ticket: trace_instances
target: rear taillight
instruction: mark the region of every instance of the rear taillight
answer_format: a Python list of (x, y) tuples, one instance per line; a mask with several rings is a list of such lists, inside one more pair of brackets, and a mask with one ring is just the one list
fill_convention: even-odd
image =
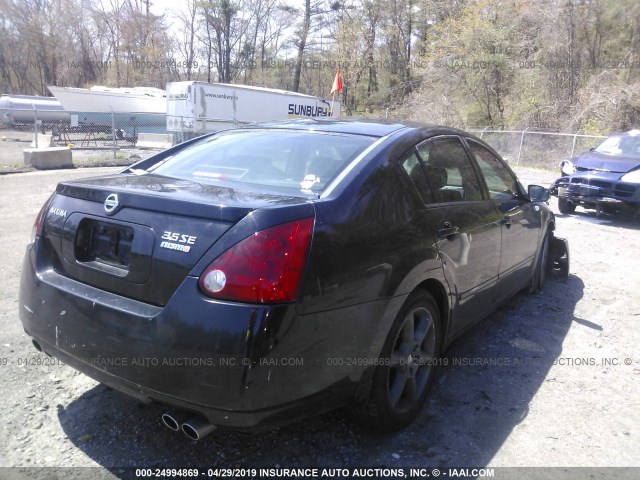
[(42, 207), (39, 212), (34, 222), (31, 234), (31, 242), (29, 243), (34, 243), (36, 238), (40, 236), (41, 234), (44, 221), (45, 213), (46, 209), (50, 202), (48, 200)]
[(200, 278), (199, 285), (203, 292), (213, 298), (255, 303), (293, 302), (296, 298), (311, 240), (313, 225), (313, 218), (307, 218), (272, 227), (255, 233), (236, 244), (211, 263)]

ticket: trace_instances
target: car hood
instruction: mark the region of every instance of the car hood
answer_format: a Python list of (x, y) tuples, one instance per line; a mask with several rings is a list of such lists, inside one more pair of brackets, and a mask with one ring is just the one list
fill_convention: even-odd
[(630, 157), (621, 157), (608, 155), (595, 152), (591, 152), (580, 155), (573, 160), (574, 166), (579, 170), (584, 171), (588, 171), (592, 170), (597, 171), (612, 172), (625, 173), (640, 167), (640, 158)]

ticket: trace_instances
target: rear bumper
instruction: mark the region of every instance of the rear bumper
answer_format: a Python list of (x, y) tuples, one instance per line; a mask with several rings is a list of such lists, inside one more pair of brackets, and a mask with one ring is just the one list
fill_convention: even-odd
[(294, 304), (268, 307), (212, 301), (199, 293), (196, 278), (188, 277), (165, 307), (156, 307), (100, 290), (62, 276), (51, 269), (38, 271), (36, 247), (30, 246), (25, 256), (20, 289), (20, 316), (25, 330), (45, 352), (97, 380), (144, 402), (155, 401), (204, 415), (215, 426), (239, 429), (268, 428), (336, 407), (352, 398), (359, 388), (368, 383), (373, 367), (365, 361), (359, 365), (346, 359), (366, 356), (375, 345), (375, 320), (385, 308), (385, 301), (302, 316), (297, 315)]
[[(169, 407), (187, 411), (201, 415), (216, 427), (253, 432), (287, 424), (306, 417), (324, 412), (344, 402), (353, 386), (349, 384), (342, 385), (344, 394), (340, 395), (339, 389), (335, 387), (302, 399), (276, 405), (259, 410), (225, 410), (168, 395), (129, 381), (103, 370), (33, 336), (33, 341), (37, 343), (45, 353), (58, 359), (69, 366), (103, 384), (123, 393), (144, 403), (159, 402)], [(175, 377), (168, 378), (175, 381)]]

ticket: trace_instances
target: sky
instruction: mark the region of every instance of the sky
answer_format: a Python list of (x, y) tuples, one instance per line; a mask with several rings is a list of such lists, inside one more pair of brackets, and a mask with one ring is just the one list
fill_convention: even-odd
[(185, 8), (185, 2), (172, 0), (152, 0), (151, 12), (157, 15), (166, 15), (167, 22), (170, 23), (172, 20), (173, 13)]

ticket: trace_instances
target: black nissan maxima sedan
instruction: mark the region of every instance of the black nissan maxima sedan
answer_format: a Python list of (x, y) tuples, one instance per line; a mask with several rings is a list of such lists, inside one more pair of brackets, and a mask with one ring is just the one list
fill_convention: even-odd
[(547, 275), (567, 275), (569, 258), (566, 242), (554, 236), (555, 218), (546, 205), (550, 191), (533, 185), (526, 192), (512, 171), (486, 143), (462, 131), (443, 127), (374, 121), (301, 120), (228, 130), (186, 142), (112, 175), (60, 183), (37, 217), (23, 265), (19, 302), (22, 322), (35, 347), (103, 383), (143, 401), (167, 404), (164, 424), (197, 440), (216, 428), (254, 431), (279, 425), (349, 403), (360, 419), (377, 429), (389, 431), (409, 426), (425, 401), (441, 352), (459, 335), (521, 289), (540, 291)]

